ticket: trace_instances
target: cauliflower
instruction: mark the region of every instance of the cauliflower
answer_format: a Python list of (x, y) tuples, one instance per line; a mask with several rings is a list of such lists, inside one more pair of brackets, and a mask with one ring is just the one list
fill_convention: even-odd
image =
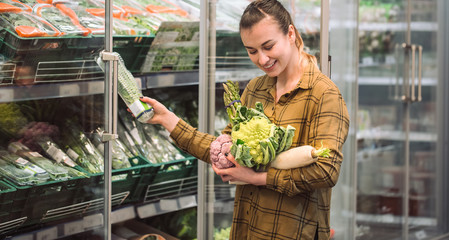
[(255, 117), (250, 120), (250, 121), (240, 124), (238, 131), (232, 131), (232, 141), (236, 142), (239, 140), (243, 141), (250, 149), (249, 152), (254, 162), (258, 163), (262, 163), (264, 159), (263, 151), (261, 151), (261, 147), (260, 142), (261, 141), (268, 138), (272, 134), (270, 134), (272, 127), (275, 127), (275, 125), (265, 118)]
[(228, 116), (232, 126), (232, 142), (231, 153), (239, 164), (248, 167), (256, 167), (265, 166), (275, 159), (276, 155), (290, 148), (295, 132), (295, 128), (289, 125), (287, 127), (277, 126), (271, 122), (265, 114), (262, 103), (256, 102), (254, 108), (246, 107), (241, 104), (238, 84), (229, 80), (223, 85), (225, 92), (223, 97)]
[(232, 141), (231, 136), (230, 136), (226, 134), (222, 134), (213, 141), (210, 146), (210, 157), (212, 164), (214, 164), (217, 168), (221, 169), (228, 168), (236, 166), (226, 158), (226, 157), (230, 151), (232, 145)]

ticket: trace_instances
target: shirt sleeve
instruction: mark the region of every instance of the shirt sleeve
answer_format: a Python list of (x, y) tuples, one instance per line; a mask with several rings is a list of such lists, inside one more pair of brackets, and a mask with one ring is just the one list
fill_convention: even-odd
[(170, 135), (170, 136), (179, 148), (195, 157), (208, 163), (210, 163), (210, 144), (217, 138), (210, 134), (204, 133), (199, 131), (195, 128), (184, 121), (181, 118)]
[(316, 105), (316, 113), (311, 119), (308, 142), (312, 145), (319, 148), (322, 143), (324, 147), (331, 149), (331, 155), (327, 158), (319, 158), (316, 163), (304, 167), (292, 169), (281, 170), (273, 168), (269, 168), (267, 174), (267, 188), (292, 196), (302, 193), (311, 191), (321, 188), (332, 188), (336, 183), (338, 178), (343, 157), (341, 150), (346, 139), (349, 128), (349, 116), (346, 105), (337, 87), (326, 90)]

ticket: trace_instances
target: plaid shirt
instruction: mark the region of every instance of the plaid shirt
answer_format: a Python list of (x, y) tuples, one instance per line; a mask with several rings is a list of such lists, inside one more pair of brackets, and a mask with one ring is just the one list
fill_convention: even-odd
[[(330, 231), (330, 216), (331, 189), (336, 183), (338, 178), (343, 157), (341, 152), (342, 146), (347, 137), (349, 125), (349, 116), (346, 105), (337, 87), (330, 79), (320, 72), (315, 64), (309, 63), (306, 70), (296, 88), (283, 96), (275, 103), (275, 89), (276, 79), (265, 75), (251, 80), (246, 87), (241, 97), (242, 104), (254, 108), (255, 102), (263, 103), (265, 113), (274, 124), (284, 126), (291, 125), (296, 128), (295, 135), (292, 146), (311, 145), (318, 148), (322, 145), (332, 150), (330, 158), (321, 158), (315, 163), (305, 167), (285, 170), (280, 170), (273, 168), (268, 168), (266, 186), (238, 185), (236, 189), (233, 218), (233, 222), (230, 239), (240, 240), (247, 239), (314, 239), (317, 232), (317, 239), (329, 239)], [(203, 161), (210, 162), (209, 155), (209, 146), (215, 137), (198, 131), (181, 120), (170, 135), (179, 147)], [(222, 133), (231, 134), (229, 125)]]

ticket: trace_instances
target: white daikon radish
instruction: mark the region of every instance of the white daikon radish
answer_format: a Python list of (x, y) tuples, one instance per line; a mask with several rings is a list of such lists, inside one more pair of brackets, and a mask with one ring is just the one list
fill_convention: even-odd
[(283, 152), (276, 156), (275, 160), (271, 163), (271, 167), (279, 169), (288, 169), (302, 167), (309, 165), (317, 161), (318, 157), (328, 157), (329, 155), (330, 149), (322, 147), (317, 150), (313, 146), (307, 145), (302, 146), (293, 148)]

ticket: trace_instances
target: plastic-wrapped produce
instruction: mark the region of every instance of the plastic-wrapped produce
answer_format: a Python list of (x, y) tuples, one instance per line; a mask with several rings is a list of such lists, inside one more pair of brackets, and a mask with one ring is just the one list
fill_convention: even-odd
[(158, 162), (167, 162), (179, 159), (183, 159), (184, 157), (177, 148), (175, 148), (168, 138), (163, 135), (156, 127), (156, 126), (148, 124), (142, 124), (142, 130), (145, 134), (147, 139), (152, 142), (152, 146), (154, 146), (160, 157), (160, 161)]
[(136, 121), (133, 120), (131, 116), (127, 111), (122, 108), (119, 112), (119, 117), (124, 126), (134, 142), (135, 145), (138, 150), (140, 155), (148, 159), (152, 157), (150, 149), (151, 149), (151, 143), (149, 143), (145, 137), (144, 133), (137, 128)]
[(0, 174), (2, 175), (11, 181), (15, 184), (23, 186), (24, 185), (33, 185), (39, 183), (34, 177), (34, 172), (21, 169), (6, 161), (2, 159), (0, 159)]
[[(95, 160), (93, 155), (86, 153), (81, 142), (77, 137), (78, 133), (75, 129), (72, 131), (64, 131), (62, 135), (61, 146), (64, 146), (65, 151), (70, 158), (72, 159), (88, 172), (91, 173), (99, 173), (103, 172), (102, 165), (98, 165), (96, 160)], [(75, 127), (72, 124), (71, 128)]]
[(64, 134), (69, 134), (73, 137), (73, 141), (77, 143), (79, 143), (79, 147), (85, 152), (89, 160), (97, 169), (101, 169), (102, 172), (104, 168), (104, 159), (103, 154), (99, 152), (99, 151), (82, 130), (73, 122), (69, 120), (69, 121), (66, 122), (66, 128), (68, 132)]
[(37, 142), (45, 152), (45, 153), (58, 163), (62, 163), (70, 167), (74, 167), (78, 165), (54, 142), (49, 138), (42, 138), (44, 139), (37, 140)]
[[(152, 106), (139, 100), (143, 95), (137, 84), (135, 79), (131, 72), (127, 70), (123, 60), (119, 54), (114, 52), (115, 53), (109, 53), (114, 55), (119, 58), (118, 63), (118, 93), (128, 107), (139, 121), (144, 122), (144, 123), (151, 119), (154, 114)], [(97, 62), (104, 72), (105, 64), (101, 58), (102, 52), (98, 58), (97, 56)]]
[(119, 137), (119, 139), (123, 142), (127, 149), (131, 152), (133, 156), (137, 156), (141, 154), (136, 146), (134, 139), (131, 136), (121, 122), (118, 122), (117, 127), (117, 133)]
[(3, 12), (0, 16), (0, 27), (2, 27), (16, 33), (21, 37), (41, 37), (60, 36), (61, 32), (46, 20), (36, 15), (31, 14), (25, 11), (18, 12)]
[(11, 12), (26, 11), (31, 12), (32, 8), (32, 4), (29, 3), (30, 0), (26, 1), (27, 0), (2, 0), (2, 3), (0, 7), (0, 12)]
[(105, 23), (104, 18), (98, 17), (93, 15), (87, 11), (85, 7), (81, 6), (76, 3), (72, 3), (67, 1), (67, 2), (56, 3), (52, 4), (72, 19), (72, 22), (78, 24), (87, 29), (94, 35), (103, 35), (105, 32)]
[[(118, 138), (110, 141), (112, 145), (112, 168), (115, 169), (127, 168), (131, 167), (131, 165), (129, 161), (129, 158), (135, 157), (134, 156), (127, 148), (122, 141)], [(92, 142), (99, 151), (103, 154), (104, 154), (104, 144), (101, 140), (101, 135), (103, 134), (104, 130), (101, 128), (97, 128), (94, 133), (90, 134), (90, 138)]]
[(52, 180), (66, 180), (70, 178), (68, 170), (54, 163), (37, 152), (32, 151), (26, 146), (19, 142), (13, 142), (8, 145), (9, 151), (18, 155), (30, 161), (45, 170), (49, 173)]
[(16, 167), (26, 172), (32, 173), (33, 178), (31, 182), (34, 183), (40, 183), (48, 181), (50, 178), (49, 174), (43, 169), (38, 166), (19, 156), (15, 154), (9, 152), (5, 150), (0, 150), (0, 157), (4, 160), (10, 163)]
[(85, 36), (89, 35), (91, 31), (83, 26), (77, 21), (74, 20), (65, 14), (57, 8), (50, 4), (37, 4), (33, 6), (33, 13), (45, 19), (49, 22), (65, 35), (81, 35)]

